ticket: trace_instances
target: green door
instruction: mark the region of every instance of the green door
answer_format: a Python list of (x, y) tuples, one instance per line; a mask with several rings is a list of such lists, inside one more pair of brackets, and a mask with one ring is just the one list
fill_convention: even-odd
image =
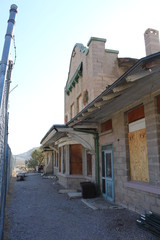
[(102, 193), (105, 199), (110, 200), (108, 201), (114, 202), (114, 184), (113, 167), (113, 154), (112, 150), (105, 150), (103, 151), (102, 152)]

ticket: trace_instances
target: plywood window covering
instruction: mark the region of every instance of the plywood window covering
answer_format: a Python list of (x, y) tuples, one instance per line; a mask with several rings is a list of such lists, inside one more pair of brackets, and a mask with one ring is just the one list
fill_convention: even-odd
[(70, 145), (70, 174), (82, 174), (82, 146), (79, 144), (72, 144), (74, 145)]
[(145, 106), (142, 105), (138, 106), (138, 107), (134, 109), (129, 112), (128, 113), (128, 123), (130, 123), (143, 118), (145, 117), (144, 111), (144, 107)]
[(160, 94), (157, 98), (157, 103), (158, 113), (160, 113)]
[[(131, 180), (148, 182), (149, 180), (148, 164), (147, 145), (146, 135), (145, 122), (144, 106), (142, 105), (141, 105), (136, 108), (128, 112), (128, 117), (129, 129), (133, 129), (128, 134), (129, 145), (130, 161), (130, 174)], [(134, 122), (134, 128), (131, 128), (130, 125), (133, 125)]]
[(101, 124), (101, 132), (105, 132), (111, 130), (112, 130), (112, 119), (110, 119), (105, 122)]
[(143, 129), (132, 132), (130, 132), (128, 136), (129, 137), (129, 141), (130, 159), (130, 172), (131, 180), (148, 182), (149, 181), (148, 164), (147, 148), (146, 139), (146, 129)]
[(87, 174), (88, 176), (92, 176), (92, 155), (91, 154), (87, 154)]

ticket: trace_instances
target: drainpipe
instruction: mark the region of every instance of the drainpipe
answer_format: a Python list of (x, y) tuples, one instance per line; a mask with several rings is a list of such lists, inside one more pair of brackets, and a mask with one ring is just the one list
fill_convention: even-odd
[(99, 156), (99, 137), (98, 133), (95, 133), (94, 135), (95, 139), (96, 151), (96, 180), (98, 193), (100, 193), (100, 171)]
[(99, 155), (99, 136), (98, 132), (89, 131), (85, 130), (81, 130), (76, 128), (74, 128), (75, 131), (87, 133), (95, 135), (94, 136), (95, 141), (96, 155), (96, 180), (98, 195), (100, 192), (100, 173), (99, 175), (100, 170)]
[(3, 50), (2, 56), (0, 64), (0, 105), (1, 107), (2, 98), (4, 83), (7, 71), (8, 63), (9, 54), (10, 52), (11, 42), (13, 35), (13, 28), (15, 24), (15, 20), (17, 11), (17, 6), (14, 4), (12, 4), (10, 10), (10, 14), (8, 22), (7, 32), (6, 32), (4, 45)]

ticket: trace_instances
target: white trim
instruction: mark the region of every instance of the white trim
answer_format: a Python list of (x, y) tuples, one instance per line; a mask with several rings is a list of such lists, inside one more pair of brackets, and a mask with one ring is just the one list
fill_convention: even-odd
[(145, 118), (138, 120), (131, 123), (129, 123), (129, 132), (133, 132), (138, 130), (146, 128), (145, 119)]

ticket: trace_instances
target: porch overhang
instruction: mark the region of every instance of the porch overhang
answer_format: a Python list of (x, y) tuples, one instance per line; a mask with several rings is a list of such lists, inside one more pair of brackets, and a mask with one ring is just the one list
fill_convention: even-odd
[(55, 145), (56, 146), (61, 147), (61, 146), (73, 144), (80, 144), (86, 148), (89, 151), (93, 153), (95, 152), (95, 148), (94, 135), (95, 131), (93, 131), (85, 132), (80, 129), (78, 130), (77, 128), (76, 130), (65, 125), (53, 125), (43, 138), (40, 143), (42, 144), (42, 149), (46, 150), (47, 151), (56, 149)]

